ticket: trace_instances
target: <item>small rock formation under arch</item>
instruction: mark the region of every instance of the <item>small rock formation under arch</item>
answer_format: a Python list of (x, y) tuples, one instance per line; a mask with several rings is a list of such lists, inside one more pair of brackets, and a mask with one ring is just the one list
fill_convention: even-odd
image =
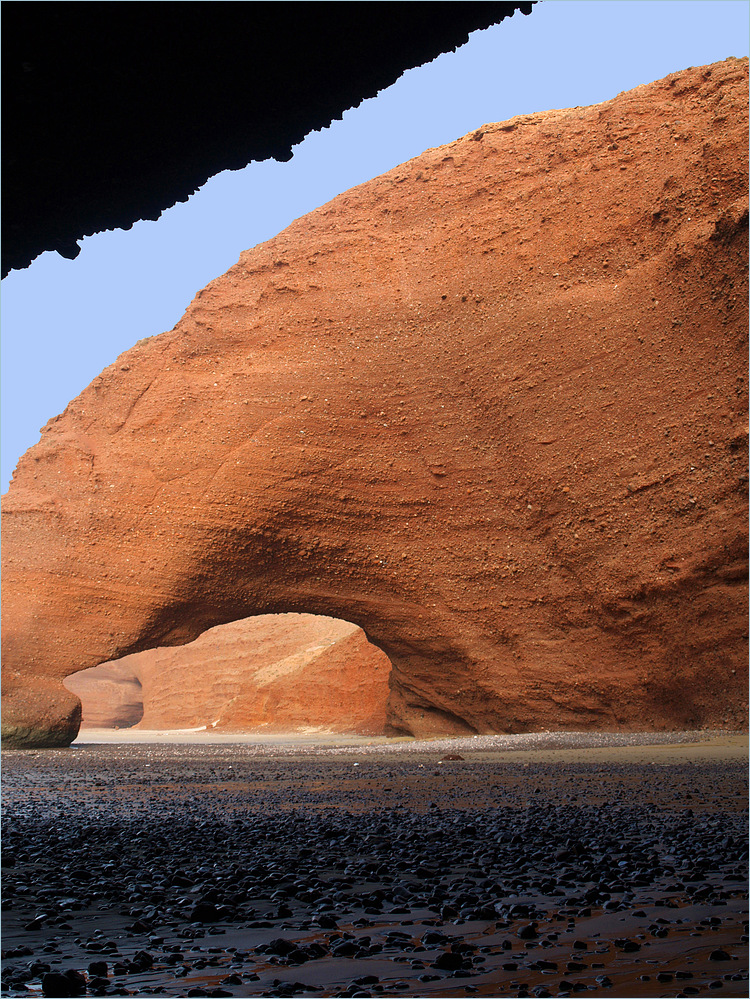
[(744, 726), (747, 718), (747, 59), (682, 71), (598, 105), (522, 116), (477, 130), (343, 194), (252, 250), (198, 294), (174, 330), (139, 342), (94, 380), (21, 459), (3, 506), (3, 733), (8, 746), (67, 744), (77, 733), (81, 704), (61, 683), (72, 672), (155, 646), (184, 644), (215, 625), (262, 613), (307, 612), (357, 623), (393, 663), (387, 721), (395, 732), (513, 732), (537, 729), (649, 729)]
[(124, 729), (133, 728), (141, 721), (144, 711), (142, 682), (136, 670), (119, 662), (103, 664), (65, 678), (64, 686), (82, 701), (81, 729)]

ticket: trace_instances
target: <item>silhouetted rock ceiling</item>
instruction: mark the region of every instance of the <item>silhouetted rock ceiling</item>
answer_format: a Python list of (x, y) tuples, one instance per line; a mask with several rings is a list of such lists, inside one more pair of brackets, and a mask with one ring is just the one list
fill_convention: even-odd
[(19, 3), (3, 5), (3, 273), (27, 266), (39, 253), (52, 248), (72, 259), (80, 250), (75, 240), (104, 229), (127, 228), (140, 219), (154, 219), (178, 201), (185, 200), (213, 174), (272, 157), (288, 161), (294, 144), (392, 83), (408, 68), (420, 65), (465, 42), (470, 32), (498, 22), (517, 10), (530, 14), (532, 2), (280, 3)]

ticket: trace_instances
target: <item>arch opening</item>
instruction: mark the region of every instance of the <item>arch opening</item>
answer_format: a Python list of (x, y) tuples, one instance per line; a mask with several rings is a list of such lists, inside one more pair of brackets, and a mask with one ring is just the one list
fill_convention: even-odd
[(200, 731), (219, 734), (238, 733), (352, 734), (377, 736), (388, 734), (387, 708), (391, 663), (387, 655), (368, 641), (362, 628), (341, 619), (303, 613), (262, 614), (209, 628), (189, 644), (149, 649), (69, 675), (63, 682), (67, 689), (80, 698), (82, 705), (82, 729), (130, 729), (142, 731)]

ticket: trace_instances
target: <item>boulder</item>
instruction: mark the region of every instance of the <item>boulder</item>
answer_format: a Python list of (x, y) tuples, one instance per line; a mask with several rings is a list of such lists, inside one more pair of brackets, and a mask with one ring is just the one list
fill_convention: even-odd
[(61, 680), (70, 673), (147, 648), (188, 643), (210, 627), (258, 614), (293, 612), (331, 616), (358, 624), (392, 662), (389, 730), (417, 735), (555, 729), (654, 729), (745, 725), (747, 648), (747, 59), (679, 72), (599, 105), (527, 115), (481, 128), (342, 195), (241, 256), (236, 266), (201, 290), (173, 331), (138, 342), (90, 384), (21, 459), (3, 505), (3, 725), (10, 745), (75, 729), (75, 710)]

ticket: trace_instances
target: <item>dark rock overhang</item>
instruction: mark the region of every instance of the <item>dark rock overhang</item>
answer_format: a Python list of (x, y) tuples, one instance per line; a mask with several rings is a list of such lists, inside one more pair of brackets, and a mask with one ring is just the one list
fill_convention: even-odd
[(198, 3), (5, 3), (2, 28), (3, 175), (2, 202), (2, 273), (27, 266), (41, 252), (54, 249), (70, 259), (79, 253), (78, 239), (105, 229), (128, 228), (140, 219), (157, 219), (162, 211), (187, 198), (214, 174), (269, 158), (289, 160), (293, 144), (396, 81), (402, 73), (464, 43), (471, 31), (488, 27), (517, 12), (530, 13), (533, 2)]

